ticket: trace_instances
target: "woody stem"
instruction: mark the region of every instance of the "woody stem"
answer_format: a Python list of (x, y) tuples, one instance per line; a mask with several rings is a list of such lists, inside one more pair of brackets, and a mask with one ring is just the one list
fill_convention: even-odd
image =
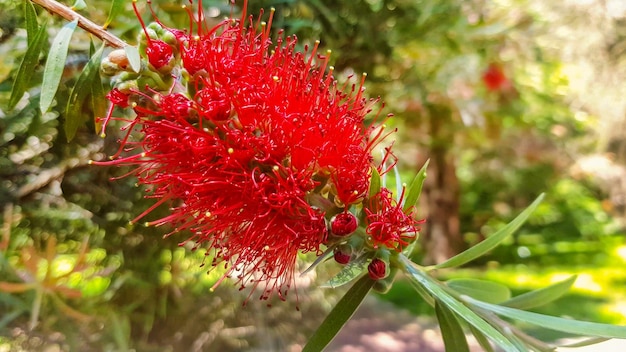
[(34, 3), (44, 8), (50, 12), (59, 15), (69, 21), (78, 20), (78, 26), (102, 40), (107, 45), (114, 48), (123, 48), (128, 45), (126, 42), (109, 32), (101, 26), (98, 25), (75, 11), (71, 8), (54, 0), (30, 0)]

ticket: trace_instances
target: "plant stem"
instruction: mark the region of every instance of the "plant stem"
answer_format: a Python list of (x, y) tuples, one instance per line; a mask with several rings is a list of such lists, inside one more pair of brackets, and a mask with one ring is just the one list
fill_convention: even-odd
[(50, 12), (59, 15), (69, 21), (78, 20), (78, 26), (102, 40), (107, 45), (114, 48), (123, 48), (128, 45), (126, 42), (104, 29), (103, 27), (98, 25), (75, 11), (69, 7), (54, 0), (30, 0), (34, 3), (44, 8)]

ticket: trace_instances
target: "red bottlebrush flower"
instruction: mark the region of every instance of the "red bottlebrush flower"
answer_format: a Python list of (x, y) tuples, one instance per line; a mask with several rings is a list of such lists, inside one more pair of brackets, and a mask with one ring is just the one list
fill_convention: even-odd
[(503, 70), (501, 66), (492, 62), (484, 73), (482, 77), (484, 83), (488, 90), (493, 91), (500, 91), (507, 87), (510, 83)]
[(386, 262), (378, 258), (374, 258), (368, 266), (368, 274), (372, 280), (380, 280), (385, 278), (389, 275), (390, 271), (389, 266)]
[(404, 195), (404, 189), (399, 201), (395, 201), (391, 192), (387, 188), (383, 188), (375, 196), (370, 199), (369, 207), (365, 208), (366, 216), (366, 233), (371, 236), (371, 241), (374, 247), (384, 246), (392, 250), (400, 251), (412, 241), (414, 240), (419, 230), (418, 225), (424, 221), (418, 221), (414, 219), (411, 212), (408, 214), (403, 211), (402, 206), (402, 199)]
[[(367, 193), (372, 165), (371, 150), (381, 138), (380, 133), (372, 135), (373, 128), (363, 128), (363, 121), (375, 102), (363, 98), (363, 81), (346, 92), (336, 82), (328, 65), (328, 55), (318, 55), (318, 43), (303, 53), (296, 51), (296, 37), (281, 37), (273, 46), (270, 40), (271, 15), (266, 27), (247, 19), (245, 11), (240, 20), (228, 20), (209, 30), (201, 15), (195, 16), (197, 33), (185, 33), (167, 28), (163, 29), (175, 35), (181, 49), (180, 63), (175, 56), (173, 73), (182, 72), (169, 92), (164, 93), (148, 87), (138, 91), (131, 90), (133, 108), (137, 115), (125, 128), (128, 132), (117, 155), (133, 154), (98, 164), (134, 165), (138, 183), (150, 186), (149, 197), (157, 200), (155, 205), (137, 217), (136, 221), (164, 202), (173, 207), (169, 216), (148, 223), (154, 225), (171, 224), (177, 231), (190, 230), (196, 248), (204, 247), (215, 252), (212, 265), (226, 265), (226, 276), (233, 276), (243, 286), (261, 287), (261, 298), (266, 299), (275, 293), (283, 300), (294, 280), (293, 274), (298, 252), (321, 252), (320, 247), (327, 242), (328, 233), (324, 209), (315, 208), (308, 201), (321, 182), (328, 184), (335, 201), (347, 206), (363, 199)], [(139, 141), (129, 142), (133, 126), (139, 127), (143, 136)], [(119, 101), (110, 97), (112, 104), (122, 106)], [(185, 95), (189, 91), (196, 92), (192, 97)]]
[(331, 231), (333, 235), (340, 236), (346, 236), (352, 233), (357, 229), (358, 225), (357, 219), (352, 213), (348, 212), (344, 212), (336, 215), (330, 220), (331, 226)]

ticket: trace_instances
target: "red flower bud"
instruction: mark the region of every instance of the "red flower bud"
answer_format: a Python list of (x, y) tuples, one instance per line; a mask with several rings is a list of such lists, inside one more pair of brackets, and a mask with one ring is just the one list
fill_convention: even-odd
[(148, 45), (146, 49), (146, 54), (150, 63), (157, 70), (169, 64), (171, 59), (173, 58), (173, 51), (172, 47), (168, 44), (161, 40), (149, 40)]
[(344, 265), (349, 263), (351, 259), (351, 254), (352, 250), (350, 246), (344, 245), (346, 246), (341, 246), (335, 249), (334, 252), (334, 258), (337, 263)]
[(331, 230), (334, 235), (341, 236), (346, 236), (354, 232), (358, 226), (357, 218), (353, 214), (349, 212), (344, 212), (334, 216), (331, 220)]
[(382, 260), (378, 258), (374, 258), (368, 266), (368, 272), (370, 277), (374, 280), (378, 280), (383, 279), (389, 275), (389, 269), (387, 264)]

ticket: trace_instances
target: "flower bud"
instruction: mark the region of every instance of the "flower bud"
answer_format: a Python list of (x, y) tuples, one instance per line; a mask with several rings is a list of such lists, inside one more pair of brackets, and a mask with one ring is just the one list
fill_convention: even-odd
[(375, 291), (379, 293), (386, 293), (390, 290), (395, 279), (396, 275), (399, 269), (395, 266), (391, 268), (390, 273), (386, 278), (378, 280), (375, 282), (372, 288)]
[(334, 249), (334, 258), (337, 263), (344, 265), (349, 263), (351, 259), (352, 249), (349, 245), (342, 245)]
[(357, 219), (352, 213), (348, 212), (343, 212), (334, 216), (331, 220), (331, 231), (334, 235), (339, 236), (346, 236), (352, 233), (357, 229), (358, 225)]
[(386, 262), (379, 258), (374, 258), (368, 266), (368, 273), (370, 277), (374, 280), (378, 280), (386, 278), (389, 274), (390, 270), (389, 271), (389, 266)]

